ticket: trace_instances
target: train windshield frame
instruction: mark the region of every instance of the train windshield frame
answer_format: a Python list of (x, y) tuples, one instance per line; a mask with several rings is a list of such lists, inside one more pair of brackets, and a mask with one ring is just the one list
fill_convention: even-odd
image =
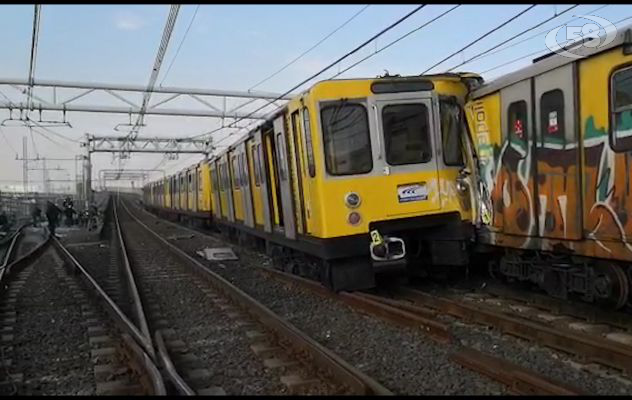
[(385, 146), (386, 160), (389, 165), (396, 166), (429, 163), (432, 159), (431, 122), (430, 110), (427, 105), (421, 102), (387, 104), (382, 108), (381, 121)]
[(342, 100), (323, 104), (320, 109), (325, 159), (325, 163), (328, 174), (335, 176), (364, 174), (369, 173), (373, 170), (373, 159), (370, 128), (367, 108), (363, 103), (346, 101)]

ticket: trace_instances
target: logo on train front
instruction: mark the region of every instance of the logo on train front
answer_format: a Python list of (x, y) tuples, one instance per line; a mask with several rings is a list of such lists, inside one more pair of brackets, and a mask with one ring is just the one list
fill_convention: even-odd
[[(581, 15), (576, 17), (593, 21), (580, 26), (570, 26), (562, 25), (550, 31), (546, 36), (545, 41), (547, 48), (556, 53), (565, 57), (577, 59), (582, 57), (581, 50), (583, 47), (590, 48), (603, 48), (612, 42), (615, 38), (617, 33), (617, 29), (615, 25), (609, 21), (600, 17), (588, 15)], [(558, 34), (565, 27), (566, 36), (558, 41)], [(600, 35), (600, 31), (605, 31), (605, 35)]]

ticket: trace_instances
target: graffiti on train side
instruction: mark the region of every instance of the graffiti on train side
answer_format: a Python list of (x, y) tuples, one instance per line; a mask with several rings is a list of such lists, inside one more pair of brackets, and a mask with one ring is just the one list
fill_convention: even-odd
[[(481, 210), (483, 223), (487, 225), (490, 232), (510, 234), (509, 242), (516, 247), (529, 247), (530, 241), (537, 238), (545, 238), (551, 243), (573, 240), (587, 239), (596, 243), (602, 256), (632, 258), (632, 200), (632, 184), (630, 179), (632, 160), (629, 152), (614, 152), (610, 147), (607, 129), (595, 127), (594, 117), (589, 117), (584, 122), (583, 158), (579, 153), (581, 147), (575, 141), (566, 143), (547, 139), (546, 135), (536, 144), (529, 138), (511, 135), (500, 143), (492, 143), (489, 139), (489, 132), (483, 110), (475, 107), (481, 186), (481, 204), (488, 204), (488, 218), (483, 217), (486, 210)], [(581, 252), (572, 242), (566, 242), (567, 246)], [(584, 169), (577, 169), (582, 157)], [(620, 129), (632, 129), (632, 118), (631, 125)], [(612, 242), (619, 242), (618, 246), (612, 246)], [(581, 187), (582, 178), (584, 190), (581, 194)]]

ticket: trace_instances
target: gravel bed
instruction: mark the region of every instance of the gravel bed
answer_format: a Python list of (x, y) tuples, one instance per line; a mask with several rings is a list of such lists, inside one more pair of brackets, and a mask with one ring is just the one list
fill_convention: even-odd
[[(288, 287), (246, 266), (250, 264), (271, 265), (270, 259), (263, 255), (220, 240), (216, 237), (208, 237), (198, 233), (191, 239), (171, 241), (176, 245), (192, 254), (204, 247), (215, 246), (230, 246), (243, 261), (218, 263), (202, 260), (214, 271), (225, 277), (276, 312), (286, 317), (296, 325), (392, 390), (402, 394), (449, 394), (500, 393), (493, 385), (484, 392), (471, 391), (474, 386), (481, 387), (480, 378), (473, 383), (466, 381), (470, 372), (452, 365), (437, 369), (428, 391), (418, 382), (415, 369), (430, 364), (435, 368), (446, 361), (439, 348), (424, 353), (417, 342), (423, 342), (425, 348), (428, 341), (425, 337), (409, 329), (393, 328), (367, 317), (360, 318), (346, 306), (322, 298), (297, 288)], [(454, 335), (463, 346), (472, 347), (534, 370), (553, 379), (578, 388), (588, 394), (632, 394), (632, 386), (629, 380), (622, 380), (618, 374), (611, 374), (603, 368), (597, 368), (598, 374), (582, 370), (580, 365), (566, 355), (518, 338), (505, 335), (478, 325), (467, 325), (448, 317), (443, 317), (445, 321), (451, 322)], [(190, 231), (159, 220), (154, 216), (136, 209), (136, 214), (165, 236), (182, 235)], [(460, 384), (450, 381), (456, 374), (459, 382), (464, 381), (468, 391), (459, 391)], [(384, 351), (383, 361), (375, 360), (375, 347)], [(360, 344), (343, 339), (361, 336), (367, 338)], [(445, 381), (454, 385), (444, 389), (441, 383)], [(366, 348), (365, 343), (375, 344), (373, 351)], [(413, 333), (415, 338), (400, 336)], [(446, 371), (445, 379), (440, 372)], [(453, 368), (459, 368), (455, 375)], [(436, 360), (428, 364), (428, 359)], [(389, 358), (395, 359), (389, 363)]]
[[(206, 284), (200, 284), (198, 277), (181, 268), (181, 264), (168, 250), (161, 248), (155, 240), (148, 237), (148, 233), (134, 222), (125, 218), (126, 213), (122, 210), (118, 213), (127, 238), (135, 238), (131, 243), (128, 239), (128, 249), (139, 287), (148, 290), (154, 294), (163, 317), (176, 332), (178, 338), (186, 343), (188, 351), (199, 357), (212, 374), (208, 386), (221, 386), (229, 395), (250, 394), (264, 395), (287, 394), (286, 386), (282, 385), (277, 374), (265, 369), (261, 360), (250, 349), (250, 340), (246, 337), (244, 329), (237, 328), (236, 322), (228, 318), (225, 312), (221, 311), (201, 289)], [(175, 277), (172, 279), (157, 279), (153, 276), (165, 273)]]
[[(266, 256), (242, 250), (231, 244), (232, 249), (245, 261), (237, 262), (206, 263), (213, 271), (218, 273), (322, 344), (397, 394), (470, 394), (506, 394), (505, 387), (449, 361), (448, 356), (458, 348), (454, 346), (444, 346), (438, 344), (414, 329), (396, 326), (357, 312), (342, 303), (315, 295), (305, 290), (281, 283), (249, 267), (249, 263), (257, 262), (261, 265), (270, 264)], [(219, 240), (196, 234), (193, 238), (172, 241), (186, 251), (193, 252), (207, 246), (228, 246)], [(135, 210), (136, 214), (164, 236), (183, 235), (191, 232), (159, 220), (145, 213)]]
[(34, 269), (21, 292), (16, 306), (18, 318), (14, 331), (14, 361), (17, 370), (23, 373), (25, 384), (20, 388), (19, 395), (95, 395), (95, 388), (88, 335), (83, 323), (80, 305), (73, 299), (70, 289), (60, 284), (52, 264), (61, 262), (50, 248), (30, 268)]

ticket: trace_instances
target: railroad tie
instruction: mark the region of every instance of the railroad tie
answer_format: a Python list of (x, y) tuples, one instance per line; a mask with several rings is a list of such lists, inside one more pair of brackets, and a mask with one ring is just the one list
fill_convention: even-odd
[(305, 389), (313, 385), (319, 384), (321, 382), (315, 378), (304, 378), (299, 375), (292, 374), (294, 375), (285, 375), (280, 378), (281, 382), (287, 387), (290, 394), (297, 394), (301, 389)]

